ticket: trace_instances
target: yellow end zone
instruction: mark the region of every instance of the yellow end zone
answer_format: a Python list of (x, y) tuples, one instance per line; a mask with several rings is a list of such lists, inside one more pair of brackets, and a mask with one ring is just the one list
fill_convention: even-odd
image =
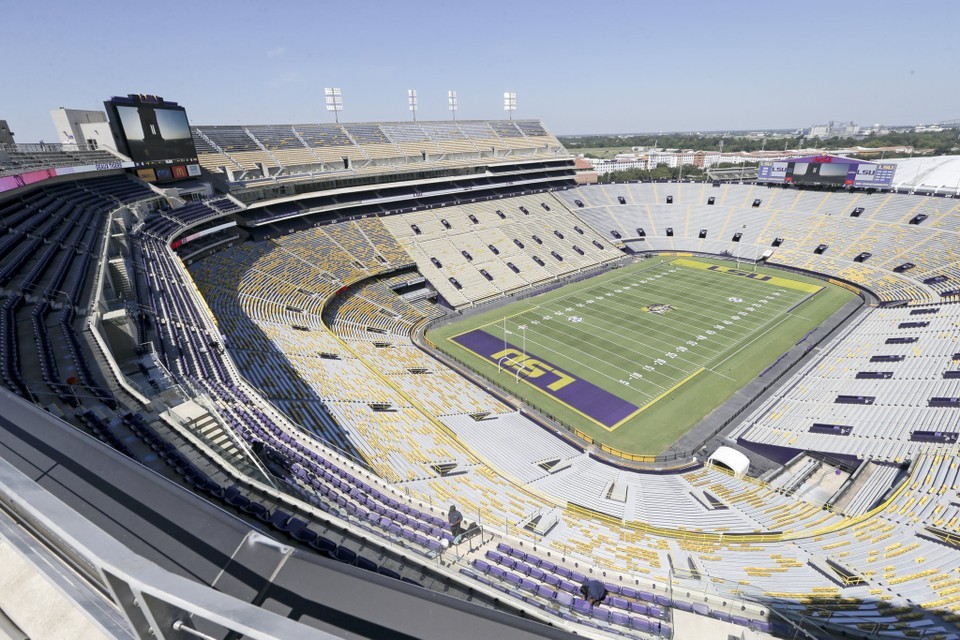
[(743, 277), (756, 281), (784, 288), (810, 293), (815, 293), (824, 288), (817, 285), (800, 282), (781, 277), (741, 270), (736, 268), (717, 265), (680, 258), (672, 261), (672, 264), (703, 270), (709, 270), (714, 272)]

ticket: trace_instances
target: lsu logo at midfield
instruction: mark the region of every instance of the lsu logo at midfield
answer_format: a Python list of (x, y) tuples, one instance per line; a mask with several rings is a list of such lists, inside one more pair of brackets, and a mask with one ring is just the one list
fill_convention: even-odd
[(642, 307), (643, 311), (660, 315), (663, 315), (673, 310), (675, 308), (668, 304), (656, 303)]
[[(521, 376), (531, 379), (537, 379), (548, 374), (558, 378), (554, 381), (545, 385), (546, 390), (557, 391), (574, 382), (575, 378), (556, 368), (535, 358), (524, 355), (520, 350), (509, 348), (490, 355), (490, 358), (498, 362), (502, 361), (503, 366), (516, 371)], [(538, 380), (538, 386), (542, 386), (543, 381)]]

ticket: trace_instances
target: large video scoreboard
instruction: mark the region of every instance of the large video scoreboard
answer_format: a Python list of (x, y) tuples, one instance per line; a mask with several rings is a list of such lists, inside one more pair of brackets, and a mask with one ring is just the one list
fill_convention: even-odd
[(865, 188), (888, 188), (892, 186), (896, 165), (867, 162), (836, 156), (823, 155), (789, 159), (780, 161), (761, 161), (758, 171), (758, 181), (779, 184), (830, 186)]
[(130, 95), (125, 97), (114, 97), (104, 103), (118, 150), (131, 158), (139, 177), (149, 182), (165, 182), (199, 176), (201, 172), (185, 109), (175, 102), (165, 100), (159, 96), (143, 95)]

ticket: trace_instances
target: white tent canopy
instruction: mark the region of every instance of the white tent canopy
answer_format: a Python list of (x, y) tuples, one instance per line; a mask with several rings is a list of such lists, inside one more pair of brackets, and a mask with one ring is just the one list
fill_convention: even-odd
[(741, 452), (729, 447), (721, 446), (709, 456), (708, 463), (718, 463), (729, 468), (738, 476), (744, 474), (748, 470), (750, 463), (748, 458)]

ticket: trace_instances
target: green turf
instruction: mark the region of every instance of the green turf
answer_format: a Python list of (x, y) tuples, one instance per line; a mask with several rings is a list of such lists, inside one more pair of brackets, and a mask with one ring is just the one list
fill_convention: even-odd
[[(657, 455), (854, 296), (850, 292), (824, 282), (761, 267), (757, 273), (823, 287), (814, 294), (734, 275), (681, 266), (669, 258), (653, 258), (431, 331), (427, 337), (443, 350), (563, 423), (623, 452)], [(527, 355), (543, 359), (645, 410), (611, 431), (597, 424), (520, 379), (518, 384), (512, 371), (497, 372), (497, 367), (451, 341), (451, 337), (479, 328), (498, 338), (503, 337), (505, 317), (508, 342), (521, 347), (525, 325)], [(644, 311), (644, 307), (659, 304), (672, 307), (663, 315)], [(731, 267), (731, 263), (697, 258), (696, 262)]]

